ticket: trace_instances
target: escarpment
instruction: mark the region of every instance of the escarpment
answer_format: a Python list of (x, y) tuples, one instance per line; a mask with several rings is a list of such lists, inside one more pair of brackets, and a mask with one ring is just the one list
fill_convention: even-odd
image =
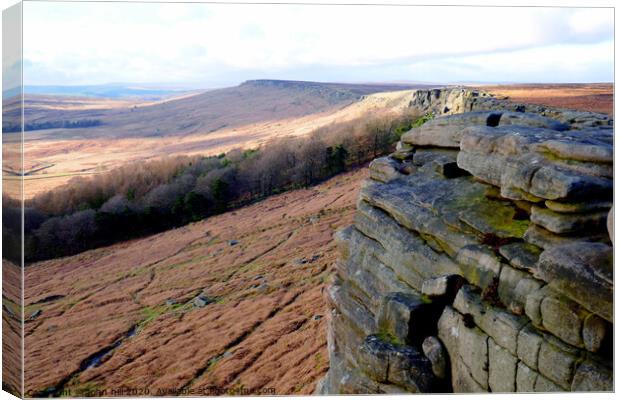
[(466, 89), (417, 91), (410, 105), (422, 112), (433, 112), (437, 117), (403, 135), (394, 154), (371, 162), (370, 177), (362, 186), (354, 224), (335, 235), (342, 256), (326, 295), (330, 311), (328, 328), (329, 372), (317, 387), (317, 393), (485, 392), (613, 391), (613, 267), (611, 242), (607, 227), (612, 201), (613, 172), (612, 121), (605, 115), (512, 104)]

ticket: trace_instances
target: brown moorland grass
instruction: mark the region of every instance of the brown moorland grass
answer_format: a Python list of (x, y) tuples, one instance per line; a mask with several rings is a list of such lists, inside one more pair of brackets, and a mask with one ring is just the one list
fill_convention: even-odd
[[(204, 387), (258, 389), (275, 388), (277, 394), (309, 394), (328, 367), (326, 347), (324, 305), (322, 291), (336, 257), (332, 236), (334, 231), (351, 223), (360, 182), (367, 174), (365, 168), (340, 175), (320, 185), (275, 196), (253, 205), (160, 234), (86, 252), (75, 256), (38, 263), (26, 268), (26, 317), (40, 311), (37, 317), (26, 323), (26, 390), (35, 393), (63, 382), (77, 396), (80, 390), (123, 388), (148, 388), (151, 392)], [(139, 327), (135, 336), (124, 339), (119, 347), (103, 358), (101, 364), (79, 372), (80, 363), (120, 339), (135, 326)], [(215, 302), (202, 308), (192, 306), (192, 298), (202, 292)]]
[(21, 347), (21, 332), (22, 326), (20, 322), (22, 309), (18, 306), (21, 302), (21, 269), (14, 264), (6, 260), (2, 260), (2, 276), (3, 280), (2, 291), (3, 300), (2, 305), (2, 362), (3, 366), (2, 371), (3, 389), (8, 390), (15, 395), (18, 396), (21, 389), (22, 356)]
[(482, 89), (487, 91), (496, 96), (501, 97), (506, 96), (510, 101), (543, 105), (555, 107), (594, 112), (605, 113), (613, 116), (613, 83), (592, 83), (590, 84), (530, 84), (496, 85), (483, 86)]

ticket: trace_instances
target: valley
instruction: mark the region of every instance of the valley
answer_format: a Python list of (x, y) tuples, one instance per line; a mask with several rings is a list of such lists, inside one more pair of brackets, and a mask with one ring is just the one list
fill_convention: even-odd
[[(323, 288), (331, 273), (336, 256), (332, 236), (333, 232), (351, 223), (360, 182), (368, 173), (363, 169), (341, 175), (315, 187), (285, 193), (247, 207), (160, 234), (82, 253), (78, 255), (34, 264), (26, 267), (26, 318), (33, 316), (26, 324), (26, 392), (31, 393), (70, 391), (74, 396), (90, 391), (126, 387), (147, 389), (155, 395), (158, 389), (180, 395), (181, 390), (205, 388), (259, 390), (274, 389), (276, 394), (309, 394), (328, 367), (326, 347)], [(83, 371), (84, 362), (123, 339), (119, 346)], [(124, 338), (134, 328), (135, 335)]]
[[(76, 176), (88, 177), (111, 169), (128, 162), (151, 160), (165, 156), (188, 155), (217, 155), (235, 148), (255, 148), (274, 138), (304, 135), (331, 124), (346, 122), (369, 115), (376, 116), (400, 112), (407, 107), (413, 91), (411, 86), (381, 85), (312, 84), (308, 87), (298, 82), (275, 84), (249, 82), (237, 87), (137, 106), (129, 106), (120, 99), (87, 99), (72, 105), (67, 98), (52, 110), (48, 99), (44, 102), (33, 102), (26, 110), (26, 121), (101, 119), (103, 125), (86, 128), (33, 130), (27, 132), (24, 145), (25, 167), (26, 173), (44, 164), (50, 167), (25, 176), (24, 195), (28, 198), (66, 183)], [(9, 176), (4, 179), (20, 179)]]
[[(332, 234), (352, 223), (361, 183), (369, 174), (364, 167), (337, 176), (315, 186), (275, 195), (251, 205), (158, 234), (26, 266), (25, 275), (26, 392), (33, 395), (109, 396), (128, 388), (152, 395), (249, 394), (311, 394), (328, 367), (324, 289), (332, 276), (337, 254)], [(208, 133), (173, 136), (94, 139), (46, 139), (47, 132), (26, 146), (32, 169), (48, 166), (25, 178), (29, 195), (55, 187), (80, 174), (91, 175), (132, 160), (149, 160), (167, 155), (216, 154), (238, 147), (253, 148), (275, 137), (303, 135), (332, 124), (372, 115), (398, 113), (409, 106), (412, 90), (365, 95), (360, 101), (310, 114), (262, 121)], [(5, 275), (13, 276), (9, 263), (5, 262)], [(5, 327), (11, 327), (11, 318), (4, 318)], [(15, 298), (15, 293), (6, 293), (4, 299)], [(603, 96), (599, 107), (609, 106)]]

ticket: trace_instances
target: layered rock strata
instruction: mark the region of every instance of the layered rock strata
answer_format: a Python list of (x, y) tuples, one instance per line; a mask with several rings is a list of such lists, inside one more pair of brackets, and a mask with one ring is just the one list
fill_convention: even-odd
[(500, 392), (613, 391), (612, 359), (613, 315), (613, 270), (612, 249), (607, 227), (612, 200), (613, 173), (612, 120), (604, 115), (515, 106), (482, 94), (463, 89), (417, 91), (410, 106), (438, 116), (403, 135), (394, 155), (371, 162), (370, 176), (361, 189), (354, 225), (335, 235), (341, 254), (334, 280), (327, 292), (330, 319), (328, 332), (330, 371), (317, 388), (317, 393)]

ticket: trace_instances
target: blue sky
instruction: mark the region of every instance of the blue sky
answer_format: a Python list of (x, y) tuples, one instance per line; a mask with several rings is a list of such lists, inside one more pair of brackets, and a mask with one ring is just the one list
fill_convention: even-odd
[(357, 82), (384, 81), (465, 82), (596, 82), (613, 80), (613, 9), (439, 7), (339, 6), (198, 4), (88, 3), (26, 2), (24, 8), (24, 84), (33, 85), (100, 84), (114, 82), (153, 83), (202, 87), (220, 87), (236, 84), (244, 80), (262, 78)]

